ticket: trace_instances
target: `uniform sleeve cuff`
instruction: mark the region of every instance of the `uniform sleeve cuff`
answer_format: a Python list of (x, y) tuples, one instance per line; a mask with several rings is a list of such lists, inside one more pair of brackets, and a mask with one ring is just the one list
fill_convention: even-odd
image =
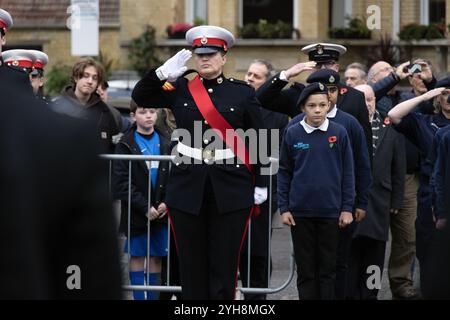
[(156, 69), (156, 74), (158, 78), (162, 81), (167, 80), (167, 79), (166, 75), (165, 77), (162, 71), (161, 70), (162, 67), (158, 67), (160, 68)]
[(353, 206), (344, 206), (341, 208), (341, 212), (345, 211), (346, 212), (353, 212)]
[(289, 208), (287, 207), (281, 207), (279, 209), (280, 211), (280, 215), (285, 212), (289, 211)]

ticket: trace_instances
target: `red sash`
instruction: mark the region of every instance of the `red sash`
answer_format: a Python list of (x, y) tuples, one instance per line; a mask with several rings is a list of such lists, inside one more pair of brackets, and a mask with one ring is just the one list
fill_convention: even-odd
[[(194, 79), (188, 82), (188, 88), (201, 114), (210, 126), (227, 145), (231, 148), (234, 153), (245, 165), (253, 177), (253, 183), (255, 183), (255, 178), (250, 161), (249, 154), (244, 142), (235, 132), (233, 127), (225, 120), (215, 107), (198, 75)], [(260, 209), (258, 205), (254, 205), (251, 212), (257, 217), (260, 213)]]
[(200, 112), (209, 125), (234, 153), (245, 165), (250, 172), (253, 173), (248, 151), (243, 140), (236, 134), (234, 129), (222, 116), (215, 107), (198, 75), (194, 79), (188, 82), (188, 88)]

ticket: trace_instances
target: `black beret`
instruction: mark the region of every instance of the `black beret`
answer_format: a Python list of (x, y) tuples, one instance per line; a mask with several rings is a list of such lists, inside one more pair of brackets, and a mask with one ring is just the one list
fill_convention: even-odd
[(317, 83), (312, 83), (310, 84), (302, 90), (301, 94), (297, 102), (297, 106), (299, 106), (303, 105), (306, 100), (310, 95), (317, 94), (327, 94), (328, 96), (328, 91), (325, 85), (319, 82), (315, 82)]
[(340, 82), (340, 78), (339, 73), (333, 70), (327, 69), (321, 69), (317, 71), (316, 71), (309, 76), (306, 80), (309, 83), (320, 82), (326, 85), (336, 85)]

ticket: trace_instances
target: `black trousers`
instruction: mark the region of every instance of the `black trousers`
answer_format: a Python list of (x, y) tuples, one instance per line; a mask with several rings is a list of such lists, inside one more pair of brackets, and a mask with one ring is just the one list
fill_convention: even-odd
[(376, 288), (369, 289), (367, 281), (370, 276), (374, 275), (373, 271), (368, 272), (368, 266), (377, 266), (380, 271), (380, 284), (384, 265), (386, 242), (377, 240), (364, 236), (360, 236), (352, 240), (351, 251), (348, 274), (347, 295), (350, 299), (367, 300), (376, 300), (379, 290)]
[[(269, 263), (268, 246), (269, 234), (271, 234), (271, 230), (269, 231), (269, 203), (270, 202), (266, 201), (260, 206), (260, 214), (256, 217), (252, 217), (250, 233), (251, 242), (250, 243), (250, 287), (255, 288), (268, 288), (268, 269)], [(247, 275), (248, 271), (248, 234), (245, 238), (244, 248), (241, 253), (240, 262), (240, 273), (243, 287), (248, 287), (249, 280)], [(266, 294), (244, 294), (244, 300), (266, 300)]]
[(330, 300), (335, 298), (335, 286), (336, 266), (338, 235), (338, 219), (314, 218), (294, 218), (297, 226), (291, 226), (291, 232), (297, 269), (297, 286), (299, 294), (299, 298), (303, 300)]
[(420, 266), (420, 285), (421, 289), (429, 286), (428, 276), (434, 271), (432, 270), (427, 270), (430, 266), (429, 261), (429, 254), (433, 245), (434, 236), (436, 232), (435, 225), (432, 219), (432, 213), (430, 208), (428, 207), (418, 205), (418, 212), (417, 210), (418, 217), (415, 222), (416, 232), (416, 255), (418, 259)]
[(348, 273), (351, 250), (352, 239), (354, 231), (356, 224), (354, 222), (344, 228), (339, 229), (337, 258), (336, 265), (336, 287), (335, 291), (336, 299), (341, 300), (348, 298), (347, 286), (348, 280)]
[(208, 192), (204, 199), (204, 203), (199, 214), (195, 215), (171, 208), (169, 208), (172, 225), (174, 230), (178, 253), (182, 291), (182, 298), (188, 300), (233, 300), (237, 283), (237, 273), (240, 253), (245, 235), (247, 224), (250, 214), (250, 208), (237, 211), (219, 214), (216, 202), (213, 196)]

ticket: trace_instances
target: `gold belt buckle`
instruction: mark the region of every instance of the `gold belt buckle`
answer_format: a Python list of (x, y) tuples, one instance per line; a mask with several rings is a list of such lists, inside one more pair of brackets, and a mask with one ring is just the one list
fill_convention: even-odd
[(202, 156), (203, 160), (205, 160), (210, 161), (214, 159), (215, 150), (209, 149), (203, 149), (202, 152)]

